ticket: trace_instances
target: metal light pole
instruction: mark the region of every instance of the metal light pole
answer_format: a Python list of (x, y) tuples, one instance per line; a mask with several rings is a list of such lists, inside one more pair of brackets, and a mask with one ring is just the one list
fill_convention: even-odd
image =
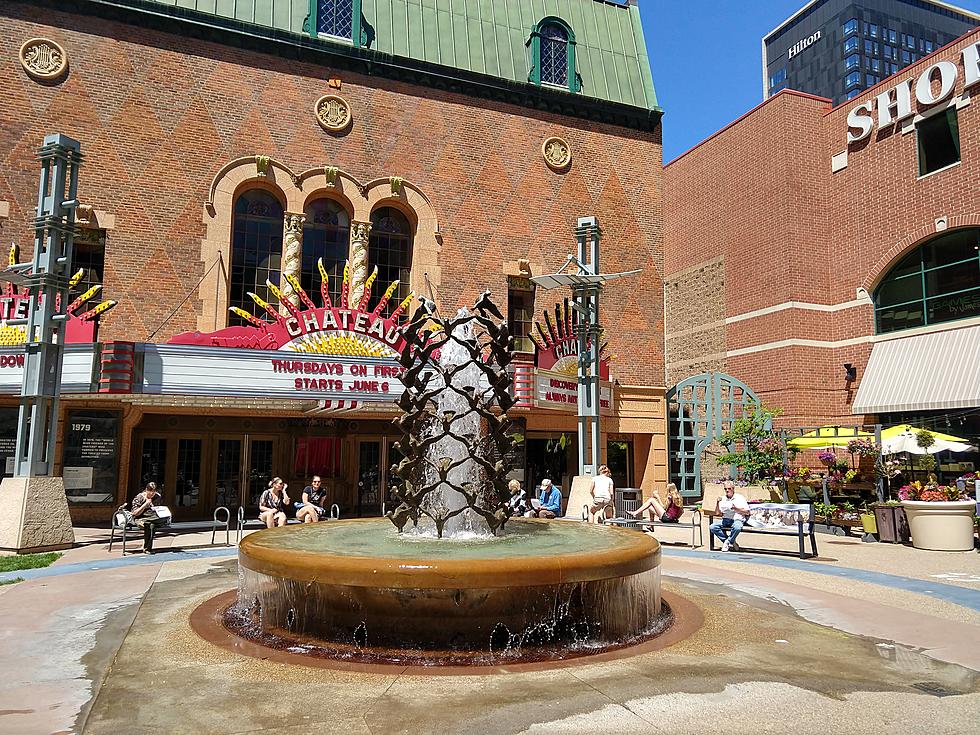
[(52, 134), (45, 137), (38, 154), (42, 166), (34, 222), (35, 236), (32, 262), (13, 265), (0, 273), (0, 279), (29, 289), (29, 309), (27, 319), (8, 321), (10, 325), (26, 324), (26, 352), (15, 453), (14, 477), (5, 479), (0, 490), (0, 548), (27, 551), (68, 547), (74, 541), (63, 478), (52, 477), (57, 431), (57, 407), (60, 390), (69, 281), (71, 273), (78, 170), (82, 160), (78, 141), (61, 134)]
[[(599, 273), (599, 246), (601, 231), (596, 216), (579, 218), (574, 231), (578, 245), (578, 254), (569, 256), (555, 274), (531, 277), (532, 282), (546, 289), (569, 286), (572, 291), (573, 326), (578, 342), (578, 439), (579, 475), (595, 476), (601, 457), (600, 397), (600, 347), (599, 296), (604, 282), (638, 274), (640, 270), (608, 274)], [(570, 265), (576, 266), (577, 273), (561, 273)]]

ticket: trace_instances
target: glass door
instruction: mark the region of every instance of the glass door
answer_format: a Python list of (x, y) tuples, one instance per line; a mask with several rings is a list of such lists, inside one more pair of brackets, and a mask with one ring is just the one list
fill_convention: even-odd
[[(269, 437), (254, 437), (246, 435), (245, 440), (248, 454), (242, 467), (247, 467), (247, 474), (245, 480), (245, 501), (246, 513), (252, 515), (258, 513), (258, 501), (263, 491), (269, 487), (269, 483), (275, 475), (274, 468), (274, 461), (276, 445), (276, 439)], [(297, 488), (289, 488), (287, 492), (293, 500), (301, 499), (296, 494)], [(297, 490), (301, 492), (302, 488)]]
[(232, 517), (236, 517), (237, 510), (241, 503), (241, 494), (243, 474), (243, 441), (241, 437), (227, 438), (217, 437), (215, 451), (215, 507), (226, 506), (231, 511)]
[[(202, 517), (210, 512), (210, 503), (207, 498), (202, 497), (201, 484), (203, 442), (201, 438), (183, 437), (175, 440), (176, 446), (175, 467), (171, 510), (176, 518)], [(170, 500), (166, 493), (164, 497)]]
[(383, 476), (382, 465), (382, 441), (379, 439), (359, 440), (357, 454), (358, 461), (357, 470), (357, 482), (356, 511), (358, 516), (375, 515), (380, 515), (381, 511), (382, 485)]

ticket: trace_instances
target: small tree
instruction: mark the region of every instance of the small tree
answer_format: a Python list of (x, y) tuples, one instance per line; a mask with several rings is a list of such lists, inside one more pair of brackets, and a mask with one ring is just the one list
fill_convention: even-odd
[(720, 437), (720, 442), (728, 448), (728, 452), (716, 458), (719, 464), (731, 465), (736, 467), (743, 479), (752, 482), (781, 475), (783, 464), (783, 444), (772, 429), (772, 419), (782, 414), (782, 409), (767, 409), (761, 405), (750, 415), (736, 420), (729, 431)]

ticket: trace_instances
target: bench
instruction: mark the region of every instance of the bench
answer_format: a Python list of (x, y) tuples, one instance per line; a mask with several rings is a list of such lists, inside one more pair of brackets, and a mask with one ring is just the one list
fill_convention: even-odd
[[(259, 529), (266, 528), (265, 522), (257, 518), (245, 520), (245, 510), (243, 506), (239, 506), (237, 518), (236, 543), (240, 543), (244, 530), (254, 528)], [(331, 505), (328, 517), (324, 520), (338, 520), (340, 516), (339, 506), (336, 503)], [(287, 525), (299, 524), (303, 522), (294, 518), (287, 519)]]
[[(811, 558), (818, 556), (814, 527), (815, 517), (813, 504), (754, 503), (750, 503), (750, 518), (744, 523), (738, 538), (742, 538), (742, 534), (753, 533), (799, 537), (799, 558), (806, 559), (805, 538), (809, 536), (812, 551)], [(715, 535), (709, 532), (709, 550), (715, 551)], [(703, 511), (709, 518), (720, 518), (721, 516), (713, 511)], [(736, 541), (737, 546), (742, 546)]]
[[(226, 546), (230, 546), (230, 510), (224, 506), (219, 506), (214, 510), (212, 519), (208, 520), (176, 522), (160, 526), (155, 529), (155, 535), (167, 533), (179, 533), (185, 531), (205, 531), (210, 529), (212, 533), (211, 545), (215, 544), (216, 533), (223, 529), (226, 534)], [(108, 549), (110, 553), (118, 530), (122, 540), (122, 555), (125, 556), (129, 531), (134, 531), (141, 537), (143, 530), (125, 510), (125, 506), (121, 506), (112, 514), (111, 523), (111, 531)]]
[(685, 528), (691, 528), (692, 538), (690, 548), (694, 548), (703, 546), (702, 516), (699, 510), (695, 509), (692, 514), (690, 523), (679, 521), (675, 523), (664, 522), (658, 519), (653, 521), (636, 519), (630, 514), (641, 506), (640, 491), (632, 488), (625, 489), (616, 491), (615, 504), (615, 517), (609, 518), (604, 518), (602, 522), (625, 528), (634, 528), (643, 530), (656, 527)]

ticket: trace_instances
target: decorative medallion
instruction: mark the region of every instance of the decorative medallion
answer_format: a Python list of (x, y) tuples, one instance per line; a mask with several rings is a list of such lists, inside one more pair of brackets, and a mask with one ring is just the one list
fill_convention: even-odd
[(547, 165), (553, 170), (557, 171), (564, 170), (570, 164), (571, 158), (571, 150), (569, 145), (564, 139), (557, 137), (551, 137), (544, 141), (542, 145), (542, 153)]
[(37, 80), (48, 81), (56, 80), (64, 74), (68, 65), (67, 56), (62, 47), (54, 41), (42, 38), (33, 38), (24, 43), (21, 47), (19, 55), (20, 63), (28, 74)]
[(315, 102), (314, 112), (318, 123), (326, 130), (332, 132), (338, 132), (347, 128), (351, 121), (351, 109), (347, 101), (338, 95), (324, 95)]

